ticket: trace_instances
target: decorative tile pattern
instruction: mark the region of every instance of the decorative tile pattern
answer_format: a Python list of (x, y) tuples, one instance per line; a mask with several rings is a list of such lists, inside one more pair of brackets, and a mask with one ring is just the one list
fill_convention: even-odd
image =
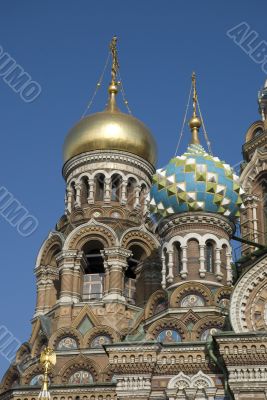
[(172, 158), (167, 166), (158, 170), (154, 176), (150, 196), (150, 213), (165, 217), (170, 215), (190, 211), (203, 211), (221, 214), (232, 219), (239, 217), (242, 206), (242, 196), (244, 192), (240, 186), (238, 177), (229, 165), (210, 155), (199, 145), (190, 145), (184, 155)]

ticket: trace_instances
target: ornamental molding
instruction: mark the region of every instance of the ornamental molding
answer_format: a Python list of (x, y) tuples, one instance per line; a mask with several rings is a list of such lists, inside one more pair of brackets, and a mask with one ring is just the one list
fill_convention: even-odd
[[(252, 266), (240, 279), (236, 285), (233, 292), (230, 305), (230, 317), (233, 328), (236, 333), (249, 332), (247, 318), (251, 318), (250, 313), (247, 307), (252, 291), (258, 286), (266, 279), (266, 287), (267, 285), (267, 259), (265, 256), (264, 258)], [(261, 318), (264, 318), (263, 314)]]
[(117, 236), (115, 231), (109, 226), (105, 224), (99, 222), (93, 219), (83, 224), (76, 227), (68, 236), (64, 244), (63, 250), (73, 249), (78, 247), (77, 246), (81, 247), (86, 242), (89, 235), (96, 235), (100, 237), (104, 242), (106, 247), (118, 246), (119, 245)]
[(218, 215), (211, 213), (199, 213), (195, 212), (193, 213), (187, 212), (189, 213), (183, 213), (164, 219), (159, 225), (158, 231), (160, 236), (164, 236), (171, 235), (174, 229), (181, 228), (188, 229), (192, 225), (198, 225), (198, 229), (207, 227), (205, 225), (212, 225), (217, 228), (221, 228), (224, 231), (230, 236), (234, 233), (235, 227), (233, 223), (224, 216)]
[(45, 265), (45, 259), (50, 249), (57, 244), (58, 244), (60, 250), (62, 249), (65, 239), (64, 235), (62, 233), (54, 231), (51, 231), (48, 236), (43, 243), (38, 253), (37, 260), (36, 258), (35, 268), (37, 268), (41, 265)]
[(251, 190), (253, 185), (256, 181), (258, 176), (263, 172), (267, 171), (267, 151), (264, 152), (259, 149), (256, 149), (251, 159), (246, 166), (242, 172), (240, 178), (241, 185), (242, 185), (244, 189), (247, 194), (251, 194)]
[(155, 249), (159, 248), (160, 244), (156, 237), (151, 233), (150, 233), (144, 225), (139, 226), (138, 228), (134, 227), (130, 228), (124, 232), (120, 240), (121, 247), (122, 246), (126, 248), (129, 244), (131, 241), (135, 240), (140, 241), (144, 241), (146, 249), (149, 247), (150, 252)]
[(71, 174), (84, 171), (88, 169), (88, 164), (103, 162), (106, 164), (116, 162), (116, 163), (129, 165), (142, 171), (151, 179), (152, 175), (156, 172), (154, 166), (142, 158), (136, 155), (130, 153), (114, 150), (105, 151), (98, 150), (96, 151), (87, 152), (72, 158), (64, 164), (62, 171), (63, 176), (66, 180)]

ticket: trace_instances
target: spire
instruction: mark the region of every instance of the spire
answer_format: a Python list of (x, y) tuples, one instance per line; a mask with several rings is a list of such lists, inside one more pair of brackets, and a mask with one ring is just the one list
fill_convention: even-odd
[(56, 362), (56, 355), (51, 348), (47, 347), (42, 351), (40, 358), (40, 363), (42, 364), (44, 371), (44, 375), (42, 387), (40, 394), (39, 392), (38, 400), (50, 400), (51, 397), (48, 388), (49, 381), (48, 377), (48, 373), (52, 366), (54, 366)]
[(192, 134), (191, 144), (200, 144), (199, 140), (198, 133), (201, 126), (201, 121), (199, 117), (197, 115), (197, 100), (196, 81), (196, 76), (194, 72), (192, 74), (192, 80), (193, 96), (192, 101), (193, 99), (193, 114), (190, 120), (189, 121), (189, 126), (191, 130)]
[(266, 80), (263, 88), (259, 91), (258, 96), (259, 112), (261, 116), (262, 120), (262, 121), (266, 121), (267, 117), (267, 80)]
[(117, 38), (118, 37), (114, 36), (111, 41), (110, 44), (110, 51), (112, 58), (111, 77), (111, 81), (108, 89), (109, 95), (109, 99), (107, 107), (107, 110), (111, 111), (115, 111), (118, 109), (116, 103), (116, 95), (118, 91), (118, 85), (117, 76), (119, 68), (118, 56), (117, 45)]

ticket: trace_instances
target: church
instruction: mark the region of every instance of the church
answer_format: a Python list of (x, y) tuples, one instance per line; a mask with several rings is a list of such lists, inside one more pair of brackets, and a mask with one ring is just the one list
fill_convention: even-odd
[[(212, 154), (208, 146), (202, 147), (199, 140), (199, 131), (204, 128), (197, 95), (196, 76), (192, 75), (190, 115), (187, 122), (191, 131), (191, 140), (185, 153), (175, 156), (164, 166), (156, 170), (157, 146), (150, 129), (130, 113), (123, 113), (118, 109), (116, 97), (121, 88), (116, 36), (110, 43), (111, 77), (106, 108), (102, 111), (84, 116), (69, 132), (64, 143), (63, 177), (66, 183), (65, 211), (43, 243), (37, 256), (35, 268), (36, 284), (36, 306), (32, 320), (32, 332), (29, 340), (21, 345), (0, 385), (0, 400), (148, 400), (232, 400), (267, 399), (267, 160), (267, 82), (258, 94), (259, 119), (250, 126), (244, 135), (243, 160), (238, 177), (228, 164)], [(232, 238), (242, 243), (241, 257), (234, 263), (232, 256)]]

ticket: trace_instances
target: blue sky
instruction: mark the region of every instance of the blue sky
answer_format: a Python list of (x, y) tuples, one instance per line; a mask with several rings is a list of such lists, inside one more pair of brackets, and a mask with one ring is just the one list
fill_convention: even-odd
[[(257, 106), (257, 93), (266, 78), (260, 64), (255, 62), (227, 36), (226, 31), (244, 21), (258, 34), (259, 40), (267, 40), (266, 23), (266, 2), (257, 0), (215, 1), (177, 1), (171, 0), (132, 1), (38, 0), (2, 0), (0, 18), (0, 45), (43, 89), (35, 101), (26, 104), (0, 77), (0, 123), (1, 145), (0, 169), (1, 173), (0, 187), (5, 186), (39, 221), (38, 229), (29, 237), (23, 237), (0, 216), (0, 238), (1, 266), (0, 299), (1, 308), (0, 325), (4, 325), (22, 342), (30, 336), (30, 321), (35, 307), (35, 282), (33, 271), (36, 255), (42, 242), (64, 211), (64, 183), (61, 176), (62, 160), (62, 146), (66, 133), (81, 116), (94, 89), (107, 57), (108, 43), (114, 34), (118, 35), (121, 73), (129, 104), (134, 115), (144, 121), (151, 129), (157, 141), (159, 150), (159, 166), (164, 165), (174, 154), (186, 106), (192, 70), (197, 71), (199, 100), (214, 154), (234, 165), (241, 161), (241, 148), (246, 130), (253, 121), (258, 119)], [(103, 109), (106, 99), (107, 78), (92, 107), (91, 112)], [(7, 367), (8, 363), (0, 355), (0, 375)], [(183, 138), (180, 152), (184, 151), (189, 139), (188, 131)]]

